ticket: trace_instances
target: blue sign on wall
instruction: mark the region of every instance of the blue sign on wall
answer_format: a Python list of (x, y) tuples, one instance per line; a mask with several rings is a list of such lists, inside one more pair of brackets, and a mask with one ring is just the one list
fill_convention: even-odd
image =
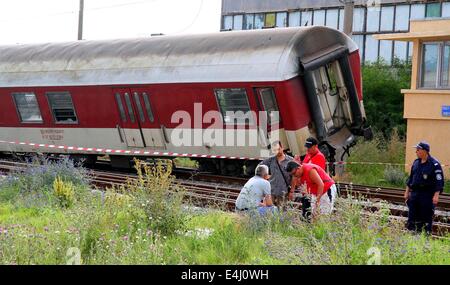
[(450, 106), (442, 106), (442, 117), (450, 117)]
[(442, 116), (445, 117), (450, 117), (450, 106), (442, 106)]

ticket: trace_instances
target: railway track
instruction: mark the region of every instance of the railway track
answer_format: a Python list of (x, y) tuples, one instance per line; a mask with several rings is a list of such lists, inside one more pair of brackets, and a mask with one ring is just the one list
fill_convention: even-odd
[[(243, 184), (248, 180), (244, 178), (220, 176), (196, 172), (186, 169), (176, 169), (173, 174), (178, 178), (174, 181), (187, 190), (186, 195), (189, 199), (201, 204), (214, 204), (229, 210), (233, 210), (235, 201)], [(368, 213), (377, 211), (380, 207), (379, 201), (387, 201), (395, 205), (389, 205), (389, 210), (392, 216), (403, 219), (407, 216), (407, 209), (404, 205), (403, 193), (403, 189), (375, 187), (348, 183), (339, 183), (341, 190), (341, 195), (346, 196), (351, 195), (358, 198), (364, 198), (363, 205)], [(120, 186), (126, 184), (127, 180), (137, 178), (136, 174), (116, 172), (101, 170), (91, 170), (91, 183), (97, 187), (103, 189), (115, 186)], [(450, 232), (450, 195), (443, 194), (438, 208), (435, 215), (434, 233), (438, 235), (443, 235)], [(6, 172), (15, 171), (21, 171), (27, 167), (27, 163), (0, 160), (0, 171)], [(299, 203), (291, 202), (291, 206), (297, 208), (301, 207)]]
[[(401, 205), (405, 205), (404, 194), (404, 189), (388, 187), (380, 187), (363, 185), (343, 182), (336, 182), (340, 190), (340, 194), (345, 196), (350, 195), (359, 197), (363, 196), (372, 201), (387, 201), (394, 204)], [(179, 178), (194, 181), (204, 181), (218, 183), (225, 183), (229, 185), (238, 185), (242, 187), (248, 179), (235, 177), (220, 176), (202, 173), (198, 173), (187, 170), (177, 170), (173, 173)], [(439, 202), (436, 209), (443, 211), (450, 211), (450, 194), (443, 193), (440, 196)]]

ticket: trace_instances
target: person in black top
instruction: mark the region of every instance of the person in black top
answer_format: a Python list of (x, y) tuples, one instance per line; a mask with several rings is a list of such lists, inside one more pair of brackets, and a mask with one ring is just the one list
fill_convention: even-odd
[(444, 175), (440, 163), (430, 155), (430, 145), (425, 142), (421, 142), (415, 145), (417, 157), (412, 166), (410, 175), (407, 181), (407, 186), (404, 196), (409, 210), (408, 215), (407, 229), (414, 231), (421, 231), (424, 229), (429, 235), (432, 231), (432, 224), (435, 206), (436, 206), (439, 200), (439, 194), (442, 193), (444, 186)]

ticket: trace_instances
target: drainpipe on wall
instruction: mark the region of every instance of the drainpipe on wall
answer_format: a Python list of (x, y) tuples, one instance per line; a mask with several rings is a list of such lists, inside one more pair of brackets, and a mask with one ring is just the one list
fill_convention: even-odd
[(340, 0), (340, 2), (344, 4), (344, 33), (349, 36), (353, 35), (352, 34), (353, 18), (354, 5), (354, 1), (352, 0)]

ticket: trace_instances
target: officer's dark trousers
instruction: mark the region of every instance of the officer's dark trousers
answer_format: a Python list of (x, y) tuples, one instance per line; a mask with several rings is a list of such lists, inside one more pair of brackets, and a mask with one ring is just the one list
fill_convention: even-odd
[(409, 209), (407, 227), (409, 230), (416, 231), (421, 231), (425, 229), (427, 233), (431, 233), (432, 229), (432, 221), (434, 213), (434, 206), (432, 200), (434, 194), (430, 191), (415, 191), (411, 193), (407, 203)]

